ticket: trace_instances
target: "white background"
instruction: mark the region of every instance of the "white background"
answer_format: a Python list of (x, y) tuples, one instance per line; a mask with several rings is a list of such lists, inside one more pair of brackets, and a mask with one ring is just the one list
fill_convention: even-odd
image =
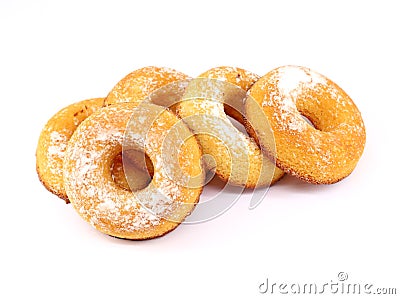
[[(258, 292), (258, 286), (268, 278), (273, 282), (335, 282), (339, 271), (348, 272), (349, 282), (372, 283), (378, 287), (396, 287), (400, 293), (399, 222), (400, 198), (398, 194), (398, 145), (400, 47), (398, 42), (400, 23), (396, 1), (177, 1), (18, 1), (0, 0), (0, 93), (2, 101), (1, 114), (1, 190), (0, 221), (2, 232), (0, 263), (0, 298), (7, 298), (180, 298), (235, 297), (240, 298), (267, 297)], [(287, 177), (271, 188), (266, 198), (255, 210), (248, 210), (248, 199), (244, 197), (229, 211), (215, 220), (197, 225), (183, 225), (163, 238), (139, 242), (118, 240), (101, 234), (82, 221), (72, 208), (44, 189), (35, 173), (35, 149), (40, 130), (49, 118), (62, 107), (86, 98), (105, 96), (117, 81), (133, 70), (147, 65), (168, 66), (194, 76), (212, 67), (223, 65), (238, 66), (262, 75), (276, 66), (294, 64), (307, 66), (333, 79), (352, 97), (362, 113), (367, 129), (367, 142), (364, 154), (352, 175), (341, 182), (331, 186), (315, 186)]]

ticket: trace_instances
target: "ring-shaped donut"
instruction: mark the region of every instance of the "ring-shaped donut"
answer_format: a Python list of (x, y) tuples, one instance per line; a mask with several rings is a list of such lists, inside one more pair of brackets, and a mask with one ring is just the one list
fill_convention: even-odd
[[(147, 239), (161, 236), (177, 227), (193, 209), (199, 199), (204, 181), (201, 159), (202, 154), (199, 145), (188, 128), (180, 119), (167, 109), (150, 103), (121, 103), (106, 107), (93, 114), (81, 123), (71, 138), (64, 159), (64, 181), (67, 194), (74, 208), (81, 217), (100, 231), (112, 236), (128, 239)], [(124, 142), (130, 149), (143, 151), (150, 159), (154, 167), (154, 175), (149, 185), (143, 189), (133, 192), (122, 188), (115, 183), (110, 172), (110, 166), (117, 155), (121, 153)], [(189, 178), (196, 177), (195, 182), (189, 183), (178, 176), (171, 177), (168, 171), (184, 172)], [(170, 166), (171, 149), (177, 154), (179, 167)], [(179, 146), (177, 151), (164, 144)]]
[(278, 168), (263, 154), (254, 140), (238, 130), (228, 119), (227, 114), (244, 125), (243, 112), (243, 101), (246, 95), (246, 91), (258, 80), (258, 76), (243, 69), (231, 67), (218, 67), (209, 70), (190, 82), (181, 102), (177, 106), (176, 112), (188, 125), (196, 135), (203, 150), (208, 168), (215, 168), (215, 173), (224, 181), (230, 184), (247, 188), (253, 188), (272, 184), (283, 176), (284, 172)]
[(36, 151), (36, 168), (39, 178), (42, 183), (49, 191), (63, 199), (68, 203), (68, 198), (65, 191), (63, 180), (63, 160), (69, 139), (81, 122), (94, 112), (102, 108), (104, 99), (102, 98), (93, 98), (75, 103), (64, 108), (59, 111), (52, 117), (48, 121), (42, 130), (40, 134)]
[[(257, 81), (250, 89), (245, 104), (245, 116), (249, 123), (248, 130), (249, 134), (254, 136), (264, 151), (269, 155), (275, 158), (278, 167), (308, 182), (319, 184), (329, 184), (334, 183), (348, 176), (354, 169), (362, 154), (366, 139), (365, 127), (359, 110), (349, 96), (336, 84), (324, 76), (308, 68), (297, 66), (282, 66), (271, 71)], [(266, 134), (262, 128), (264, 121), (261, 117), (266, 117), (273, 134)]]

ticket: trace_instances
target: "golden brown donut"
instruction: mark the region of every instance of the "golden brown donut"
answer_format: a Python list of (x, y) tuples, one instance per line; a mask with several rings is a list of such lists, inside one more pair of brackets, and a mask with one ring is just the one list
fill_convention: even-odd
[[(260, 79), (250, 88), (248, 97), (245, 102), (245, 115), (252, 128), (249, 133), (255, 137), (263, 149), (270, 155), (276, 158), (277, 165), (284, 170), (308, 182), (319, 184), (329, 184), (337, 182), (349, 175), (354, 169), (362, 154), (366, 139), (366, 134), (364, 124), (360, 112), (349, 96), (336, 84), (324, 76), (308, 68), (297, 66), (284, 66), (275, 69), (268, 73)], [(273, 134), (264, 133), (267, 122), (272, 130)], [(305, 120), (303, 116), (310, 120), (312, 125)]]
[(242, 69), (231, 67), (218, 67), (209, 70), (190, 82), (181, 102), (177, 106), (176, 110), (178, 114), (196, 134), (205, 155), (205, 160), (209, 168), (215, 167), (215, 173), (223, 180), (233, 185), (251, 188), (273, 184), (283, 176), (284, 172), (275, 166), (268, 158), (264, 156), (253, 139), (247, 136), (234, 127), (227, 117), (229, 115), (243, 124), (243, 102), (247, 90), (257, 81), (258, 76)]
[(39, 178), (42, 183), (49, 191), (63, 199), (68, 203), (69, 202), (64, 188), (63, 177), (63, 160), (69, 139), (81, 122), (94, 112), (102, 108), (103, 104), (104, 98), (94, 98), (77, 102), (62, 109), (53, 116), (46, 124), (42, 130), (38, 141), (36, 153), (36, 167)]
[[(140, 240), (161, 236), (177, 227), (193, 209), (199, 199), (204, 181), (204, 173), (201, 162), (202, 153), (194, 136), (182, 121), (171, 112), (163, 107), (151, 104), (122, 103), (106, 107), (94, 113), (81, 123), (71, 138), (64, 159), (64, 181), (67, 194), (74, 208), (81, 217), (101, 232), (120, 238)], [(131, 150), (144, 152), (150, 159), (154, 168), (154, 175), (149, 185), (143, 189), (133, 192), (118, 186), (112, 178), (110, 168), (116, 156), (120, 154), (124, 147), (124, 153)]]
[(168, 84), (178, 81), (183, 81), (189, 78), (187, 75), (169, 68), (163, 67), (148, 66), (134, 71), (129, 74), (119, 81), (108, 94), (104, 102), (106, 106), (111, 104), (127, 102), (140, 102), (147, 97), (153, 92)]

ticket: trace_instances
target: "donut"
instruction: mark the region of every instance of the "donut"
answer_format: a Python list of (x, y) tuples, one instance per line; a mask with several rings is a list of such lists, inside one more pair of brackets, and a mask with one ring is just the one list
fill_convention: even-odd
[[(65, 190), (63, 180), (63, 160), (69, 139), (81, 122), (94, 112), (102, 108), (104, 100), (104, 98), (93, 98), (75, 103), (64, 108), (59, 111), (52, 117), (48, 121), (40, 133), (36, 151), (36, 169), (40, 180), (45, 187), (51, 192), (67, 202), (69, 202)], [(114, 174), (119, 177), (121, 175)]]
[[(163, 107), (148, 103), (121, 103), (106, 107), (94, 113), (82, 122), (70, 139), (64, 159), (64, 177), (65, 189), (73, 207), (82, 218), (103, 233), (119, 238), (139, 240), (159, 237), (176, 228), (191, 212), (199, 199), (205, 178), (201, 158), (202, 154), (199, 144), (185, 124), (174, 114)], [(154, 174), (150, 182), (145, 188), (135, 191), (127, 190), (117, 185), (112, 178), (110, 167), (116, 156), (122, 153), (123, 161), (126, 152), (140, 151), (149, 157), (153, 166)]]
[(104, 104), (105, 106), (117, 103), (130, 102), (140, 102), (147, 97), (153, 92), (164, 86), (174, 82), (187, 80), (189, 77), (186, 75), (173, 69), (162, 67), (149, 66), (133, 71), (122, 79), (114, 86), (105, 99)]
[[(366, 132), (362, 117), (359, 110), (349, 96), (336, 84), (326, 77), (306, 67), (288, 65), (276, 68), (261, 78), (250, 88), (245, 103), (245, 115), (248, 122), (248, 132), (256, 139), (263, 150), (269, 155), (275, 158), (277, 166), (285, 171), (305, 181), (317, 184), (329, 184), (337, 182), (348, 176), (353, 171), (363, 152), (366, 140)], [(265, 132), (265, 127), (270, 127), (272, 134)]]
[(243, 125), (243, 101), (246, 95), (246, 91), (257, 81), (258, 76), (243, 69), (231, 67), (218, 67), (209, 70), (190, 82), (182, 99), (178, 104), (176, 110), (177, 114), (183, 119), (196, 135), (203, 151), (208, 169), (215, 168), (215, 173), (224, 181), (232, 185), (253, 188), (272, 184), (283, 176), (284, 172), (275, 166), (268, 158), (264, 156), (254, 140), (238, 130), (228, 119), (227, 115), (235, 119)]

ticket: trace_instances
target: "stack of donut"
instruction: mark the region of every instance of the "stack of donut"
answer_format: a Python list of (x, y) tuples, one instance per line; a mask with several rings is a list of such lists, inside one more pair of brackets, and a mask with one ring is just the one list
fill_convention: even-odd
[[(48, 190), (72, 205), (82, 218), (103, 233), (120, 238), (138, 240), (161, 236), (177, 227), (192, 212), (199, 200), (208, 173), (214, 173), (227, 184), (244, 188), (261, 188), (272, 185), (287, 173), (307, 182), (317, 184), (330, 184), (340, 181), (353, 171), (363, 152), (366, 136), (361, 114), (349, 96), (336, 84), (324, 76), (305, 67), (285, 66), (272, 70), (262, 77), (239, 68), (219, 67), (211, 69), (194, 79), (170, 68), (144, 67), (129, 74), (117, 83), (105, 98), (95, 98), (75, 103), (59, 111), (47, 122), (40, 135), (36, 152), (36, 166), (39, 179)], [(243, 126), (246, 132), (234, 125), (235, 120)]]

